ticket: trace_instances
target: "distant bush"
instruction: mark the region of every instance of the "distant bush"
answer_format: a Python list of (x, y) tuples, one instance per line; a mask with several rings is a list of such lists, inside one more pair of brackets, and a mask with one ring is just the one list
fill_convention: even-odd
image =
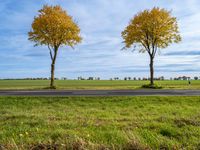
[(144, 84), (146, 85), (142, 85), (142, 88), (155, 89), (162, 89), (162, 86), (161, 86), (154, 84), (155, 85), (148, 84)]

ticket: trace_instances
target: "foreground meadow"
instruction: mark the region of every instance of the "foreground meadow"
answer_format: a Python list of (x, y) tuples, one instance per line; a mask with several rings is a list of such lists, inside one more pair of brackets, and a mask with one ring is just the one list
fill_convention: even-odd
[[(88, 90), (86, 89), (93, 90), (100, 90), (123, 89), (137, 89), (141, 88), (142, 85), (147, 84), (150, 82), (148, 81), (127, 81), (121, 80), (117, 81), (103, 80), (98, 81), (94, 80), (57, 80), (56, 82), (55, 80), (58, 89), (83, 90)], [(45, 89), (49, 87), (50, 80), (0, 80), (0, 90), (17, 89)], [(191, 81), (191, 85), (188, 84), (188, 81), (174, 81), (167, 80), (163, 81), (155, 81), (156, 84), (163, 87), (165, 89), (200, 89), (200, 80)]]
[(64, 97), (0, 97), (0, 148), (11, 149), (78, 149), (76, 150), (87, 149), (91, 150), (96, 149), (125, 149), (123, 150), (142, 149), (200, 149), (200, 97)]

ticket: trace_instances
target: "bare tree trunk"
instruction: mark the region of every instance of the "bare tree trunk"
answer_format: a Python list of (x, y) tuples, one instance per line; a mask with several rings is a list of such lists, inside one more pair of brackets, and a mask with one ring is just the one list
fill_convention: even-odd
[(54, 75), (55, 67), (55, 63), (52, 62), (51, 67), (51, 77), (50, 88), (54, 88), (55, 87), (54, 82)]
[(154, 65), (153, 62), (154, 64), (153, 57), (150, 56), (150, 85), (154, 85)]
[(51, 77), (50, 88), (55, 89), (56, 88), (55, 85), (54, 81), (55, 77), (54, 76), (55, 68), (55, 64), (58, 50), (58, 47), (55, 47), (54, 50), (54, 54), (51, 65)]

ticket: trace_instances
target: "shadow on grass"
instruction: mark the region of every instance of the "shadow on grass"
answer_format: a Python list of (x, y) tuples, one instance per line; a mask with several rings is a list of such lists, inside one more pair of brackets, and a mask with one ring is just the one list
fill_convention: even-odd
[(54, 90), (59, 89), (55, 86), (50, 87), (52, 86), (47, 86), (49, 87), (45, 87), (41, 89), (48, 90)]
[(153, 84), (145, 84), (144, 86), (143, 84), (141, 88), (148, 89), (162, 89), (163, 87), (159, 85), (155, 84), (151, 85)]

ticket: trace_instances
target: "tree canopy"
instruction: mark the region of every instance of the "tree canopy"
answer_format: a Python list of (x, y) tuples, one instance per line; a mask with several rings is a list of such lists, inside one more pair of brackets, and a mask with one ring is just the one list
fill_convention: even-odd
[(145, 10), (141, 12), (134, 16), (134, 17), (126, 28), (122, 33), (122, 36), (124, 40), (125, 46), (125, 48), (130, 48), (132, 45), (139, 46), (139, 51), (143, 53), (147, 52), (154, 57), (156, 53), (159, 48), (164, 48), (168, 47), (171, 43), (177, 43), (181, 41), (181, 37), (179, 33), (177, 21), (176, 17), (171, 17), (171, 12), (164, 9), (160, 9), (160, 8), (155, 7), (151, 10)]
[(67, 45), (72, 47), (80, 42), (81, 42), (80, 30), (77, 24), (73, 21), (72, 17), (68, 15), (66, 11), (62, 10), (63, 9), (59, 6), (50, 6), (44, 5), (43, 9), (39, 10), (39, 14), (38, 16), (34, 18), (34, 22), (32, 24), (32, 30), (29, 34), (29, 40), (30, 40), (36, 43), (36, 45), (47, 45), (54, 48), (56, 46), (58, 47), (62, 45)]

